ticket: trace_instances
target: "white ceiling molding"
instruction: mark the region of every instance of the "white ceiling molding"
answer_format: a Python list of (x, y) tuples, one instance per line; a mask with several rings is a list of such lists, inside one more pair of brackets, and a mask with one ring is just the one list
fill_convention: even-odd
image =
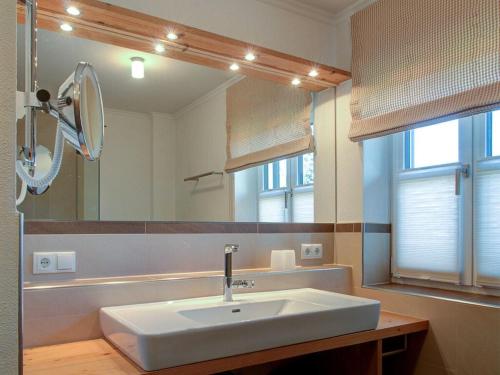
[(349, 19), (353, 14), (378, 0), (359, 0), (339, 12), (330, 12), (315, 6), (301, 2), (300, 0), (256, 0), (263, 3), (280, 8), (304, 17), (330, 25), (335, 25)]
[(328, 25), (333, 25), (336, 14), (332, 12), (329, 12), (319, 8), (303, 3), (299, 0), (256, 0), (263, 3), (294, 13)]
[(366, 7), (371, 4), (377, 1), (378, 0), (358, 0), (353, 4), (347, 7), (335, 15), (332, 20), (332, 24), (336, 25), (343, 22), (347, 20), (355, 13)]
[(189, 104), (172, 114), (173, 118), (177, 119), (181, 117), (188, 112), (199, 106), (218, 94), (224, 91), (229, 87), (236, 83), (245, 78), (246, 77), (242, 75), (238, 75), (231, 78), (195, 100)]

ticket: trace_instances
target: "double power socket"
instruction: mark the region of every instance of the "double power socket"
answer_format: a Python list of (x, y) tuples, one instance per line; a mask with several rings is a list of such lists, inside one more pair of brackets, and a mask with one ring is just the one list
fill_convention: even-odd
[(323, 248), (322, 244), (301, 244), (301, 259), (318, 259), (323, 257)]

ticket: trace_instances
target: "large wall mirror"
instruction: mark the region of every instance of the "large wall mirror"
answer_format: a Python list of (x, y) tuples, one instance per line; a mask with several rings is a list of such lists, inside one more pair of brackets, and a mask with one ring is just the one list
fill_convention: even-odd
[[(311, 92), (306, 88), (247, 76), (234, 66), (224, 70), (175, 59), (160, 45), (151, 53), (80, 37), (77, 33), (41, 29), (38, 35), (38, 85), (55, 93), (62, 77), (66, 77), (80, 60), (90, 62), (98, 72), (105, 111), (105, 136), (102, 156), (98, 164), (85, 161), (70, 148), (66, 146), (61, 172), (45, 195), (29, 195), (19, 208), (28, 220), (207, 221), (280, 222), (335, 222), (334, 206), (335, 192), (335, 89), (326, 87)], [(286, 118), (291, 111), (305, 111), (314, 141), (314, 151), (295, 154), (239, 169), (233, 173), (226, 173), (228, 125), (229, 114), (239, 110), (237, 117), (259, 121), (274, 121), (280, 116)], [(38, 118), (38, 141), (51, 149), (56, 127), (53, 119), (42, 114)], [(24, 91), (24, 26), (18, 24), (18, 91)], [(293, 106), (303, 105), (294, 99), (284, 104), (279, 97), (284, 90), (299, 90), (308, 105), (298, 109)], [(23, 145), (23, 127), (18, 121), (18, 146)], [(241, 87), (237, 99), (229, 100), (233, 87)], [(266, 135), (271, 138), (281, 136), (275, 133)]]

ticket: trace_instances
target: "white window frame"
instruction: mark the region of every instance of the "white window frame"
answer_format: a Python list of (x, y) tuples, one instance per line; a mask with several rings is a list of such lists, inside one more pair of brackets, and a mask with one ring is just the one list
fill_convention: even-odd
[(286, 223), (294, 222), (293, 201), (294, 192), (314, 192), (314, 184), (297, 185), (298, 157), (294, 157), (286, 159), (287, 173), (287, 188), (280, 188), (269, 190), (264, 190), (264, 176), (263, 168), (267, 167), (268, 163), (258, 168), (258, 187), (259, 185), (257, 201), (257, 217), (260, 221), (259, 200), (263, 197), (269, 197), (279, 195), (284, 195), (285, 203), (285, 213), (284, 218)]
[[(468, 117), (459, 120), (459, 159), (457, 163), (453, 163), (419, 168), (405, 168), (406, 145), (404, 132), (393, 136), (393, 151), (395, 156), (393, 160), (393, 174), (392, 185), (393, 189), (392, 200), (393, 234), (392, 248), (391, 271), (394, 281), (400, 280), (423, 280), (438, 283), (456, 283), (453, 275), (448, 278), (446, 274), (427, 271), (424, 275), (407, 271), (401, 272), (397, 267), (397, 259), (396, 238), (398, 231), (397, 202), (399, 181), (403, 179), (409, 179), (454, 174), (456, 170), (468, 164), (469, 168), (469, 177), (472, 163), (472, 143), (466, 140), (472, 139), (472, 119)], [(461, 174), (459, 183), (461, 200), (459, 204), (460, 210), (458, 220), (458, 225), (460, 237), (459, 242), (458, 257), (460, 261), (458, 278), (460, 285), (472, 285), (473, 279), (472, 231), (464, 228), (472, 228), (472, 178), (465, 178)]]
[[(473, 155), (474, 161), (472, 169), (473, 176), (476, 176), (480, 170), (487, 169), (500, 169), (500, 155), (494, 156), (487, 155), (487, 118), (486, 120), (487, 113), (482, 113), (472, 117), (473, 137)], [(479, 283), (478, 280), (477, 268), (473, 267), (473, 278), (475, 286), (495, 288), (500, 288), (500, 282), (498, 281), (489, 283), (485, 282)], [(475, 261), (476, 252), (473, 255), (473, 261)], [(471, 203), (475, 197), (472, 197)]]

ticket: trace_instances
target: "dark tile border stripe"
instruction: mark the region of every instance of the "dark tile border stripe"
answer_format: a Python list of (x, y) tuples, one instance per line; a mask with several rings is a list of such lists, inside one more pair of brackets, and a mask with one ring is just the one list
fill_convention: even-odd
[(367, 233), (390, 233), (392, 232), (392, 228), (391, 224), (373, 223), (364, 223), (364, 232)]
[(153, 234), (226, 233), (331, 233), (335, 232), (342, 233), (361, 233), (363, 228), (364, 233), (391, 233), (391, 224), (369, 223), (246, 223), (222, 222), (148, 222), (116, 221), (26, 221), (25, 226), (25, 234), (142, 234), (146, 233)]
[(334, 232), (335, 224), (331, 223), (257, 223), (258, 227), (258, 233), (327, 233)]
[(165, 233), (163, 234), (188, 233), (258, 233), (258, 227), (257, 223), (241, 223), (219, 222), (146, 222), (146, 226), (145, 233), (158, 234)]
[(130, 234), (145, 233), (145, 222), (137, 222), (129, 221), (125, 222), (113, 221), (26, 221), (24, 226), (25, 234)]

